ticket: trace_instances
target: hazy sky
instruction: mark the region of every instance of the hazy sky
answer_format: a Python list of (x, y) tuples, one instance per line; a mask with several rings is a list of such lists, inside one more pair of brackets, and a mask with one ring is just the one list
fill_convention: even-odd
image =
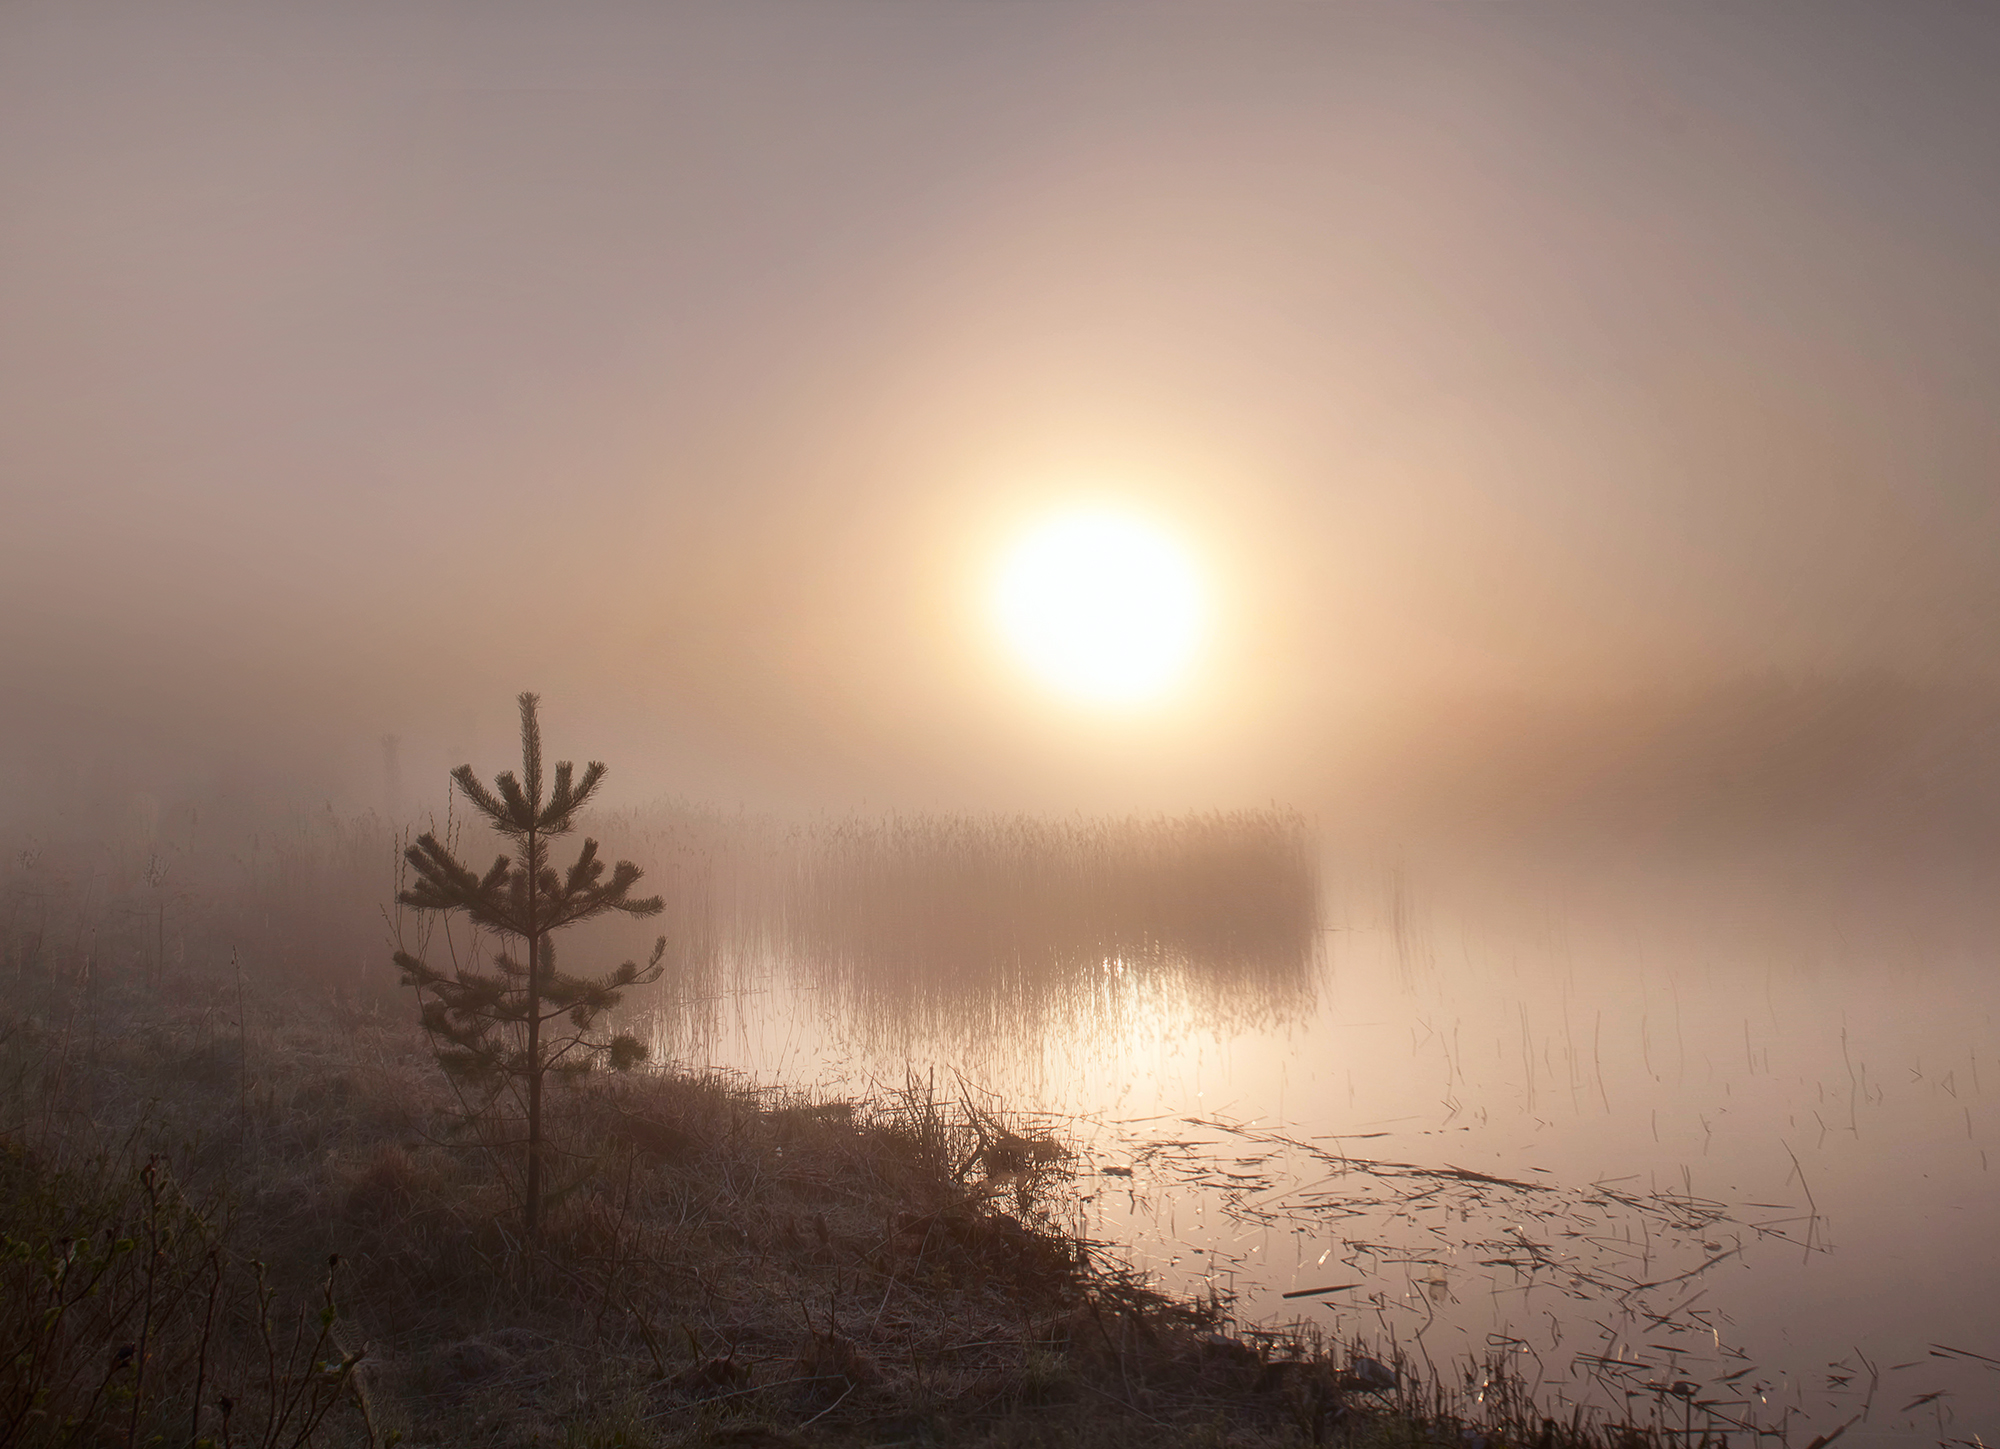
[[(1356, 725), (1442, 698), (1581, 695), (1742, 673), (1889, 666), (1928, 678), (1989, 677), (2000, 609), (2000, 13), (1983, 6), (908, 3), (127, 5), (12, 1), (0, 15), (0, 719), (17, 781), (129, 744), (154, 775), (193, 760), (300, 761), (365, 793), (379, 735), (403, 734), (414, 788), (457, 757), (504, 765), (515, 690), (539, 688), (558, 752), (606, 756), (628, 790), (821, 803), (1229, 803), (1302, 789)], [(977, 601), (997, 541), (1034, 509), (1086, 494), (1149, 510), (1196, 545), (1221, 605), (1212, 654), (1187, 700), (1112, 725), (1044, 702), (1000, 660)]]

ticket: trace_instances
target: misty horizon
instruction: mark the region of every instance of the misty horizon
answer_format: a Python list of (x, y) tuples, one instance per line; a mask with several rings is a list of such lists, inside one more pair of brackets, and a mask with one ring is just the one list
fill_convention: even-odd
[[(1995, 1111), (2000, 997), (2000, 8), (1942, 2), (1627, 5), (693, 0), (535, 5), (17, 0), (0, 8), (0, 1193), (15, 1323), (0, 1319), (0, 1435), (250, 1441), (521, 1444), (1292, 1443), (1391, 1437), (1659, 1445), (1770, 1435), (1898, 1446), (1991, 1443), (2000, 1412)], [(609, 766), (591, 800), (467, 788), (543, 758)], [(294, 1375), (267, 1326), (303, 1304)]]
[[(1984, 15), (1932, 6), (1569, 17), (1476, 10), (1400, 19), (1326, 7), (1220, 17), (1131, 7), (774, 10), (690, 4), (580, 18), (307, 10), (253, 20), (227, 8), (12, 8), (0, 50), (0, 174), (7, 178), (0, 354), (10, 794), (82, 768), (153, 790), (228, 763), (373, 806), (380, 736), (408, 741), (408, 781), (501, 748), (514, 692), (543, 690), (563, 736), (617, 763), (630, 790), (776, 808), (1160, 808), (1339, 801), (1353, 752), (1417, 719), (1466, 719), (1466, 754), (1488, 714), (1708, 690), (1772, 671), (1797, 681), (1886, 670), (1927, 691), (1994, 688), (1993, 359), (1996, 101), (1982, 81), (2000, 33)], [(1222, 610), (1188, 691), (1170, 707), (1104, 722), (1036, 696), (1005, 665), (972, 597), (1004, 527), (1071, 489), (1132, 503), (1196, 541)]]

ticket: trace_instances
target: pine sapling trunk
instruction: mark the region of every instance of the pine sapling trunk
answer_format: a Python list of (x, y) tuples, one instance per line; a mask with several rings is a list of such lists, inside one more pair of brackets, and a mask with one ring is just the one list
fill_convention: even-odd
[(540, 1228), (542, 1123), (541, 1116), (543, 1075), (540, 1041), (541, 1011), (540, 971), (541, 957), (537, 892), (541, 866), (539, 831), (529, 830), (526, 843), (527, 867), (527, 1032), (528, 1110), (524, 1226), (529, 1245), (538, 1245)]

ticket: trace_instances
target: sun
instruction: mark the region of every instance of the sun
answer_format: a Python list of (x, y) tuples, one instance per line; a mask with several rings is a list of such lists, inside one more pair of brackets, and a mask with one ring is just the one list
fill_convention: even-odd
[(1104, 705), (1136, 705), (1160, 698), (1184, 678), (1205, 633), (1207, 609), (1201, 579), (1189, 554), (1166, 533), (1139, 516), (1103, 508), (1077, 509), (1045, 518), (1015, 540), (1001, 558), (992, 593), (993, 615), (1003, 638), (1022, 663), (1045, 684), (1079, 701)]

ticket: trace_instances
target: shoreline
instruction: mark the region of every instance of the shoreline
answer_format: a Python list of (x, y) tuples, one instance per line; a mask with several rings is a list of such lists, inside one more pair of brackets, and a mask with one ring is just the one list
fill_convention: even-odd
[(23, 983), (1, 1031), (10, 1296), (23, 1304), (54, 1304), (85, 1263), (97, 1285), (14, 1354), (5, 1410), (19, 1444), (78, 1442), (569, 1445), (1055, 1444), (1246, 1445), (1395, 1442), (1618, 1444), (1666, 1442), (1649, 1429), (1546, 1422), (1516, 1384), (1485, 1371), (1483, 1410), (1379, 1348), (1233, 1322), (1227, 1302), (1171, 1299), (1118, 1264), (1115, 1246), (1086, 1242), (1068, 1146), (1042, 1130), (916, 1082), (871, 1100), (814, 1099), (667, 1068), (591, 1079), (558, 1095), (563, 1168), (542, 1243), (520, 1242), (502, 1121), (467, 1119), (405, 1015), (328, 996), (282, 997), (219, 977), (186, 980), (170, 997), (99, 972)]

